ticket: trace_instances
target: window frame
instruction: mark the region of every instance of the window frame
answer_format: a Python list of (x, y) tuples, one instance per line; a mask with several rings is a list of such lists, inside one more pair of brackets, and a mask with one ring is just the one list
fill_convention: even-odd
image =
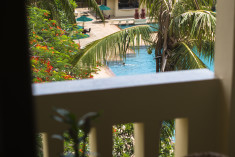
[[(219, 103), (217, 107), (218, 112), (222, 114), (216, 119), (225, 123), (223, 124), (219, 123), (218, 125), (222, 127), (217, 131), (223, 135), (218, 134), (218, 139), (216, 145), (217, 145), (214, 149), (222, 153), (228, 154), (233, 157), (235, 153), (235, 149), (232, 148), (235, 135), (229, 134), (228, 132), (229, 128), (233, 133), (235, 130), (235, 126), (231, 123), (235, 121), (235, 116), (234, 114), (230, 117), (231, 113), (235, 113), (233, 102), (235, 102), (235, 91), (234, 93), (235, 85), (234, 81), (235, 77), (235, 70), (234, 66), (235, 62), (234, 47), (234, 17), (235, 19), (234, 10), (234, 5), (235, 5), (233, 0), (227, 0), (223, 1), (218, 1), (217, 8), (217, 21), (216, 42), (215, 51), (216, 49), (215, 58), (215, 67), (214, 78), (208, 82), (217, 80), (214, 86), (220, 86), (216, 90), (221, 93), (222, 97), (218, 99)], [(50, 93), (35, 95), (35, 99), (46, 96), (48, 101), (52, 97), (53, 97), (59, 94), (68, 95), (72, 95), (74, 91), (70, 91), (65, 89), (59, 93), (51, 91), (50, 85), (62, 85), (64, 82), (58, 82), (54, 83), (47, 83), (42, 85), (45, 90)], [(84, 92), (88, 94), (92, 94), (94, 95), (99, 94), (100, 91), (107, 90), (106, 88), (109, 84), (104, 84), (105, 88), (102, 89), (92, 88), (79, 92)], [(137, 90), (137, 88), (141, 88), (144, 86), (138, 83), (129, 87), (128, 84), (125, 84), (121, 87), (116, 87), (112, 86), (107, 89), (111, 92), (121, 88), (131, 88), (135, 86)], [(167, 86), (169, 87), (175, 83), (165, 82), (163, 80), (163, 83), (156, 86)], [(141, 81), (149, 81), (150, 78), (143, 75), (139, 77), (144, 79)], [(145, 87), (150, 89), (157, 84), (145, 84)], [(187, 82), (189, 87), (194, 81)], [(189, 152), (193, 152), (192, 148), (187, 148)], [(173, 74), (179, 74), (182, 72), (176, 72)], [(93, 81), (97, 83), (101, 80)], [(197, 98), (203, 100), (204, 97)], [(192, 78), (195, 78), (195, 75), (192, 75)], [(117, 80), (122, 79), (120, 76)], [(167, 75), (166, 73), (161, 75)], [(101, 149), (100, 147), (96, 149)], [(226, 52), (226, 55), (223, 53)], [(207, 94), (210, 96), (210, 93)], [(157, 73), (155, 76), (157, 77)], [(204, 80), (200, 80), (203, 82)], [(142, 96), (145, 97), (145, 95)]]
[(139, 8), (139, 0), (136, 0), (137, 4), (138, 2), (138, 7), (128, 7), (120, 8), (120, 2), (119, 1), (121, 0), (116, 1), (118, 2), (118, 10), (134, 10)]

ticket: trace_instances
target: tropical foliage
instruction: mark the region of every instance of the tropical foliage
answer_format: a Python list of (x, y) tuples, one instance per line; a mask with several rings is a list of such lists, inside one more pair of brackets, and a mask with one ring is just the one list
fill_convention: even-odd
[(134, 155), (134, 130), (133, 123), (128, 123), (130, 124), (121, 124), (113, 126), (113, 139), (114, 143), (113, 148), (113, 156), (116, 157), (122, 156), (123, 157), (129, 157)]
[(146, 5), (149, 12), (150, 17), (157, 20), (159, 25), (159, 29), (157, 34), (152, 44), (151, 49), (155, 49), (155, 54), (157, 63), (156, 72), (162, 71), (161, 72), (173, 70), (189, 69), (202, 68), (206, 68), (205, 64), (198, 58), (201, 56), (211, 61), (213, 60), (214, 52), (215, 35), (216, 19), (216, 14), (213, 9), (215, 5), (216, 1), (214, 0), (141, 0), (141, 4)]
[[(46, 10), (48, 10), (51, 14), (51, 18), (55, 20), (56, 20), (57, 24), (58, 25), (62, 27), (64, 23), (76, 24), (74, 23), (76, 23), (75, 19), (74, 10), (77, 6), (75, 0), (26, 0), (26, 4), (27, 6), (36, 7)], [(96, 4), (96, 0), (87, 0), (88, 2), (88, 7), (94, 10), (101, 19), (103, 21), (105, 21), (104, 17), (97, 3)]]
[[(27, 0), (26, 3), (26, 5), (34, 7), (36, 7), (50, 11), (51, 14), (51, 18), (57, 21), (57, 24), (60, 25), (62, 21), (66, 19), (67, 21), (68, 19), (69, 23), (75, 23), (74, 9), (76, 8), (76, 4), (74, 0)], [(64, 17), (66, 18), (63, 18)]]
[[(91, 72), (95, 72), (97, 69), (97, 67), (90, 67), (76, 68), (72, 66), (71, 61), (75, 55), (81, 53), (80, 45), (76, 44), (69, 35), (77, 28), (76, 26), (68, 28), (66, 31), (62, 29), (57, 25), (55, 20), (50, 19), (50, 11), (40, 9), (36, 7), (28, 7), (28, 15), (29, 40), (31, 56), (31, 62), (33, 77), (33, 82), (37, 83), (42, 82), (68, 80), (87, 78), (92, 78)], [(77, 30), (78, 34), (81, 34), (81, 30)]]
[(54, 134), (53, 137), (54, 138), (64, 141), (67, 146), (65, 151), (66, 153), (60, 156), (65, 157), (82, 157), (89, 156), (87, 140), (91, 127), (91, 122), (95, 120), (99, 115), (98, 113), (94, 112), (90, 112), (81, 117), (78, 121), (77, 117), (74, 114), (67, 110), (58, 108), (54, 108), (56, 113), (53, 117), (55, 121), (68, 125), (69, 128), (61, 135), (57, 134)]
[[(105, 60), (111, 56), (114, 57), (114, 56), (118, 56), (124, 58), (126, 57), (126, 53), (128, 49), (129, 48), (135, 46), (139, 46), (141, 41), (141, 39), (150, 39), (152, 38), (150, 34), (151, 30), (149, 26), (148, 26), (142, 25), (144, 26), (139, 26), (127, 28), (123, 30), (112, 34), (88, 44), (85, 48), (81, 50), (82, 52), (81, 54), (77, 54), (75, 58), (73, 59), (72, 64), (75, 65), (80, 65), (81, 63), (94, 64), (98, 61), (103, 60)], [(148, 41), (144, 40), (147, 45)]]
[(81, 58), (88, 58), (83, 60), (90, 63), (94, 63), (98, 59), (105, 59), (110, 55), (110, 51), (116, 54), (117, 47), (120, 56), (125, 57), (126, 50), (131, 46), (138, 46), (139, 41), (142, 37), (149, 47), (148, 52), (152, 52), (153, 48), (155, 50), (156, 62), (157, 62), (156, 71), (159, 72), (188, 69), (202, 68), (206, 68), (206, 65), (200, 60), (200, 56), (202, 56), (209, 61), (213, 61), (215, 37), (216, 19), (216, 12), (213, 11), (216, 1), (214, 0), (140, 0), (141, 4), (146, 6), (150, 18), (154, 18), (159, 26), (157, 33), (150, 35), (152, 33), (148, 26), (136, 26), (131, 29), (119, 31), (104, 38), (91, 43), (83, 50), (84, 52), (82, 56), (77, 56), (72, 63), (79, 63)]

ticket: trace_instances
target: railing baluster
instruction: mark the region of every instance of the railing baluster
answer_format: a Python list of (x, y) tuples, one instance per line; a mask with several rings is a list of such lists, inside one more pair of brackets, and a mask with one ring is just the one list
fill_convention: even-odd
[(184, 156), (188, 154), (188, 119), (184, 118), (179, 118), (181, 119), (176, 119), (175, 124), (176, 122), (175, 131), (176, 129), (176, 133), (175, 150), (175, 157), (180, 157)]
[(135, 145), (134, 149), (135, 157), (156, 157), (158, 156), (159, 148), (160, 130), (160, 124), (157, 120), (157, 122), (153, 122), (137, 123), (134, 124), (134, 131), (135, 141)]
[(112, 125), (100, 124), (95, 127), (94, 129), (93, 127), (90, 133), (90, 149), (91, 147), (90, 157), (101, 156), (106, 157), (112, 157), (112, 148), (113, 144), (112, 137)]
[(48, 137), (47, 133), (41, 133), (42, 137), (42, 143), (43, 153), (43, 157), (49, 157), (49, 151), (48, 148), (49, 150), (48, 145)]
[(58, 157), (63, 153), (64, 149), (64, 142), (60, 140), (56, 139), (54, 139), (52, 138), (52, 134), (48, 134), (47, 140), (48, 142), (49, 154), (48, 152), (49, 156), (50, 157)]

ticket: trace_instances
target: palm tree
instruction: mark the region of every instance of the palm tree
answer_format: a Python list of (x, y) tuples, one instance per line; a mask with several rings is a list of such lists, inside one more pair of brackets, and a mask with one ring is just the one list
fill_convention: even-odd
[(205, 64), (202, 62), (198, 56), (202, 55), (205, 58), (212, 60), (214, 55), (215, 32), (216, 22), (216, 13), (210, 9), (215, 5), (215, 0), (141, 0), (141, 4), (146, 5), (149, 12), (151, 18), (155, 18), (158, 22), (159, 28), (157, 35), (153, 43), (151, 48), (155, 48), (156, 63), (157, 61), (156, 72), (162, 71), (161, 72), (177, 69), (185, 69), (206, 68)]
[[(64, 15), (70, 24), (74, 24), (76, 23), (75, 19), (74, 10), (75, 9), (73, 5), (72, 6), (72, 2), (76, 2), (72, 0), (26, 0), (26, 5), (31, 6), (33, 6), (48, 10), (52, 13), (51, 14), (52, 18), (58, 22), (58, 25), (60, 25), (61, 17), (59, 14), (59, 12), (61, 9), (64, 13)], [(94, 9), (95, 13), (96, 11), (99, 17), (100, 15), (101, 20), (104, 21), (105, 21), (104, 17), (97, 3), (96, 4), (96, 0), (86, 0), (88, 3), (88, 7)]]
[(94, 63), (98, 59), (104, 58), (111, 53), (117, 54), (117, 48), (122, 58), (125, 57), (126, 49), (131, 46), (138, 46), (140, 38), (144, 39), (149, 46), (149, 53), (153, 49), (155, 50), (156, 66), (156, 72), (161, 72), (173, 70), (191, 69), (202, 68), (206, 68), (206, 66), (198, 56), (202, 56), (206, 59), (213, 60), (214, 52), (216, 17), (216, 13), (212, 9), (215, 5), (216, 0), (140, 0), (141, 5), (146, 5), (149, 16), (157, 21), (159, 28), (157, 33), (150, 35), (151, 33), (149, 26), (138, 26), (122, 30), (89, 44), (86, 48), (82, 50), (82, 54), (78, 55), (74, 58), (73, 63), (86, 62)]

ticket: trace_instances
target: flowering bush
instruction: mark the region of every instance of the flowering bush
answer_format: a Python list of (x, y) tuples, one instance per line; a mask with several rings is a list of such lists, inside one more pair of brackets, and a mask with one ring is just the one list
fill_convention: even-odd
[(113, 126), (113, 138), (114, 142), (113, 151), (113, 156), (116, 157), (120, 156), (125, 157), (129, 157), (133, 156), (134, 152), (134, 130), (133, 123), (127, 123), (129, 124), (120, 125), (122, 124)]
[[(76, 25), (72, 26), (66, 30), (59, 27), (56, 21), (50, 18), (50, 11), (40, 9), (36, 7), (28, 7), (28, 15), (29, 41), (31, 56), (31, 61), (33, 81), (35, 83), (53, 81), (69, 80), (87, 78), (92, 78), (91, 72), (95, 71), (97, 68), (90, 68), (85, 67), (81, 68), (73, 67), (70, 63), (74, 55), (81, 53), (80, 49), (80, 45), (75, 43), (69, 35), (76, 27)], [(77, 34), (81, 32), (81, 30), (77, 30)]]

